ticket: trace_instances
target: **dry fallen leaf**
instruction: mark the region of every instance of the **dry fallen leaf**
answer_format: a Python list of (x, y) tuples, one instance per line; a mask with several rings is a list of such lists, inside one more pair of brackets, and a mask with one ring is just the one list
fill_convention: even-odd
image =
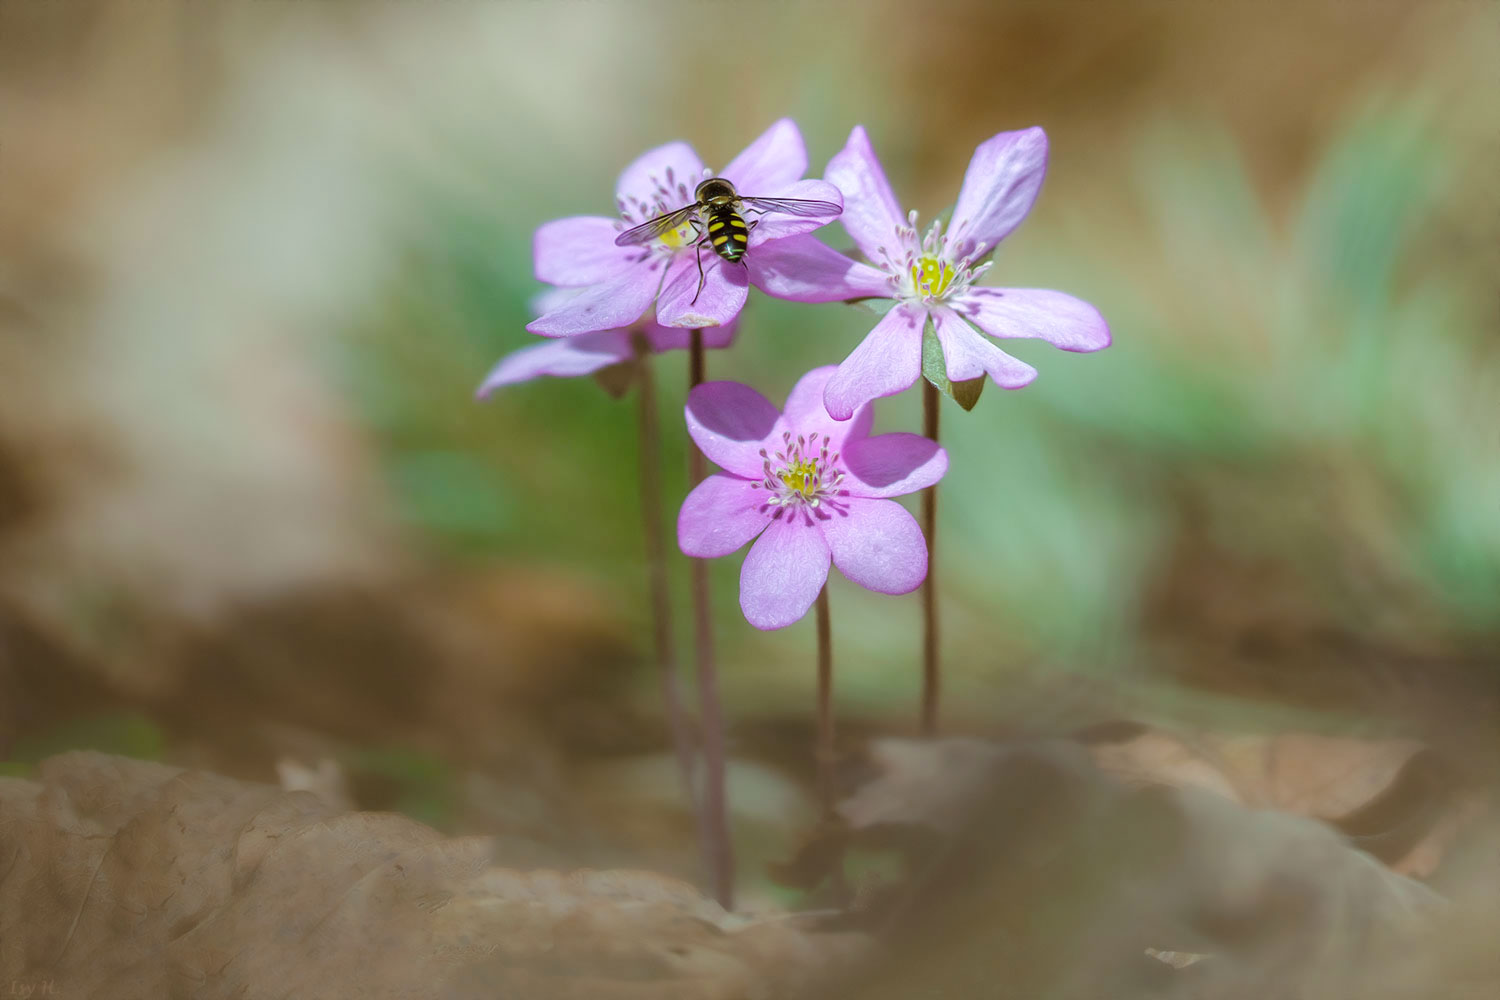
[(71, 753), (42, 762), (37, 780), (0, 779), (0, 982), (50, 982), (58, 995), (103, 1000), (181, 996), (200, 998), (342, 997), (459, 999), (503, 994), (534, 998), (780, 997), (823, 976), (860, 952), (859, 936), (810, 934), (784, 913), (752, 917), (727, 913), (686, 884), (648, 872), (525, 872), (491, 867), (492, 843), (486, 838), (449, 839), (414, 821), (390, 814), (340, 812), (314, 795), (95, 753)]
[(1387, 788), (1407, 761), (1424, 747), (1414, 740), (1362, 740), (1307, 733), (1253, 734), (1173, 733), (1148, 728), (1129, 741), (1097, 744), (1090, 749), (1102, 769), (1132, 783), (1161, 783), (1181, 787), (1199, 787), (1220, 793), (1247, 806), (1275, 809), (1322, 819), (1338, 819), (1367, 803)]
[(1006, 751), (997, 744), (977, 739), (957, 738), (928, 741), (890, 738), (871, 741), (867, 753), (879, 775), (837, 806), (837, 813), (854, 831), (886, 824), (910, 824), (930, 827), (944, 833), (955, 833), (970, 814), (973, 788), (982, 787), (985, 774), (1003, 758)]
[(1430, 875), (1447, 845), (1475, 808), (1472, 795), (1457, 795), (1450, 771), (1421, 742), (1405, 739), (1362, 739), (1296, 732), (1271, 735), (1165, 731), (1143, 727), (1126, 739), (1090, 741), (1089, 751), (1100, 768), (1132, 786), (1157, 785), (1208, 790), (1248, 807), (1273, 809), (1334, 824), (1402, 874)]
[[(919, 874), (886, 913), (884, 938), (872, 968), (857, 971), (855, 985), (836, 995), (872, 1000), (903, 1000), (915, 996), (993, 997), (1030, 996), (1263, 1000), (1267, 997), (1357, 997), (1417, 956), (1432, 954), (1435, 921), (1447, 908), (1429, 888), (1389, 871), (1322, 822), (1277, 811), (1245, 808), (1224, 794), (1162, 785), (1130, 788), (1094, 768), (1077, 745), (1054, 742), (1028, 746), (975, 745), (973, 741), (888, 741), (875, 756), (890, 767), (842, 807), (856, 840), (889, 824), (918, 824), (939, 835), (912, 869)], [(942, 761), (964, 762), (945, 774)]]

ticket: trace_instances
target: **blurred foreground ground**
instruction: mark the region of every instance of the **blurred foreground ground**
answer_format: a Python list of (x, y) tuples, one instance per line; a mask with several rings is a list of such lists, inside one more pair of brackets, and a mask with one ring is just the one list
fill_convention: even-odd
[[(1116, 345), (1092, 357), (1018, 347), (1043, 375), (1017, 394), (989, 389), (973, 414), (946, 413), (942, 538), (948, 730), (1014, 744), (1082, 732), (1086, 746), (1135, 745), (1153, 778), (1180, 785), (1244, 784), (1225, 742), (1313, 732), (1350, 743), (1276, 743), (1281, 774), (1319, 776), (1326, 793), (1242, 804), (1328, 820), (1385, 863), (1459, 897), (1494, 885), (1494, 798), (1500, 749), (1500, 329), (1496, 10), (1486, 3), (932, 5), (734, 7), (710, 4), (16, 3), (0, 7), (0, 759), (18, 776), (59, 750), (93, 748), (265, 782), (311, 783), (344, 807), (399, 810), (450, 833), (501, 834), (508, 867), (635, 867), (699, 878), (656, 696), (642, 588), (631, 408), (588, 381), (535, 383), (476, 406), (471, 392), (494, 358), (527, 342), (531, 231), (549, 217), (607, 210), (617, 169), (648, 145), (684, 137), (716, 164), (782, 114), (800, 121), (817, 173), (856, 122), (867, 126), (903, 199), (929, 217), (951, 201), (972, 146), (998, 130), (1044, 124), (1054, 151), (1041, 202), (996, 262), (994, 282), (1067, 288), (1101, 306)], [(714, 573), (744, 896), (787, 905), (822, 898), (769, 877), (810, 842), (812, 623), (759, 635), (737, 615), (735, 559)], [(915, 729), (917, 604), (832, 587), (846, 792), (878, 775), (865, 741)], [(870, 325), (866, 313), (753, 299), (734, 351), (710, 358), (711, 371), (781, 396), (804, 369), (843, 358)], [(915, 426), (915, 393), (880, 405), (881, 428)], [(668, 418), (682, 403), (677, 356), (657, 362)], [(960, 896), (928, 904), (986, 943)], [(685, 482), (684, 440), (669, 433), (669, 483)], [(1140, 750), (1138, 724), (1192, 739)], [(1038, 801), (1019, 778), (1005, 809), (1027, 812)], [(1093, 811), (1049, 819), (1076, 834)], [(959, 766), (930, 778), (964, 787)]]

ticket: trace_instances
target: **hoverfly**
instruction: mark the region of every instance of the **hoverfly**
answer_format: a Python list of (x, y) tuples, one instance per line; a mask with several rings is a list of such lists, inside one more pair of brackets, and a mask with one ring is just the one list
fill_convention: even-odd
[(732, 263), (742, 261), (748, 246), (748, 237), (760, 220), (756, 218), (747, 225), (742, 213), (752, 212), (758, 215), (774, 212), (806, 217), (840, 214), (842, 208), (838, 204), (821, 200), (740, 196), (730, 181), (721, 177), (709, 177), (697, 185), (693, 203), (622, 232), (614, 241), (617, 246), (641, 245), (688, 223), (693, 226), (700, 282), (692, 302), (696, 303), (706, 281), (701, 260), (701, 250), (706, 242), (725, 261)]

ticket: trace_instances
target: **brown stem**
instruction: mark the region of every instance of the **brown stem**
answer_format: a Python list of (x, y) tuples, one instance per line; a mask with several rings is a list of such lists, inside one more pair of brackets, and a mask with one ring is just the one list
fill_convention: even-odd
[(817, 646), (818, 654), (817, 721), (817, 738), (816, 755), (819, 797), (824, 820), (834, 819), (835, 796), (834, 767), (835, 760), (834, 722), (831, 702), (833, 675), (830, 614), (826, 583), (816, 599)]
[[(726, 770), (724, 720), (720, 703), (715, 663), (707, 561), (692, 558), (691, 569), (695, 650), (700, 707), (702, 748), (706, 771), (703, 808), (706, 850), (715, 898), (727, 911), (733, 908), (734, 858), (727, 816)], [(704, 382), (705, 366), (702, 330), (693, 330), (690, 335), (689, 372), (690, 389)], [(705, 457), (696, 447), (689, 447), (689, 484), (695, 488), (706, 476)]]
[(693, 772), (693, 751), (688, 721), (682, 703), (680, 670), (674, 640), (667, 565), (667, 552), (662, 526), (661, 427), (649, 349), (643, 337), (637, 335), (634, 342), (638, 368), (639, 442), (641, 509), (648, 566), (648, 575), (653, 623), (653, 639), (659, 665), (661, 686), (676, 758), (689, 810), (697, 817), (700, 839), (706, 841), (703, 814), (698, 805)]
[[(921, 522), (928, 549), (928, 571), (922, 587), (922, 602), (924, 622), (923, 649), (922, 732), (924, 736), (935, 736), (937, 731), (940, 688), (938, 615), (936, 600), (936, 517), (937, 485), (932, 485), (923, 494), (921, 504)], [(939, 433), (939, 390), (930, 382), (923, 378), (923, 435), (936, 443)]]

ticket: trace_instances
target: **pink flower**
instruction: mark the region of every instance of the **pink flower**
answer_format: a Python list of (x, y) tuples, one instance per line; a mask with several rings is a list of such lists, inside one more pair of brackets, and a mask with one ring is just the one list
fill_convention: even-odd
[(933, 441), (913, 434), (895, 433), (871, 437), (872, 408), (861, 405), (848, 422), (832, 420), (821, 403), (833, 366), (811, 370), (794, 386), (783, 414), (750, 387), (731, 382), (704, 383), (691, 391), (685, 411), (689, 432), (702, 452), (725, 471), (708, 476), (685, 500), (678, 519), (679, 548), (690, 557), (711, 558), (729, 554), (756, 539), (742, 566), (740, 601), (747, 620), (759, 629), (777, 629), (803, 618), (827, 580), (830, 561), (850, 580), (880, 593), (903, 594), (916, 589), (927, 575), (927, 550), (919, 525), (901, 505), (890, 499), (934, 485), (947, 470), (948, 454)]
[[(708, 247), (701, 248), (704, 284), (700, 295), (698, 261), (691, 227), (685, 226), (645, 246), (615, 246), (615, 237), (625, 229), (690, 204), (698, 181), (709, 174), (691, 146), (677, 141), (647, 152), (626, 168), (618, 180), (616, 200), (622, 219), (588, 216), (565, 218), (541, 225), (534, 237), (535, 276), (546, 283), (580, 289), (576, 296), (527, 325), (530, 332), (558, 337), (629, 327), (655, 302), (657, 322), (664, 327), (701, 328), (727, 324), (742, 309), (764, 247), (826, 225), (833, 217), (805, 217), (774, 213), (762, 216), (750, 235), (743, 266), (726, 263)], [(795, 122), (782, 118), (719, 172), (743, 195), (842, 202), (835, 186), (819, 180), (799, 180), (807, 169), (807, 150)]]
[[(846, 420), (865, 402), (904, 391), (922, 375), (922, 333), (929, 318), (942, 347), (948, 379), (954, 383), (988, 376), (1004, 388), (1020, 388), (1036, 378), (1035, 368), (1007, 354), (986, 338), (1040, 338), (1068, 351), (1095, 351), (1111, 344), (1109, 328), (1096, 308), (1072, 296), (1052, 290), (979, 287), (976, 283), (988, 268), (996, 245), (1025, 219), (1040, 189), (1047, 165), (1047, 136), (1040, 127), (1001, 133), (979, 145), (970, 161), (947, 234), (936, 220), (924, 234), (918, 233), (916, 211), (904, 217), (863, 128), (856, 126), (844, 149), (830, 160), (825, 176), (844, 193), (845, 209), (840, 220), (872, 267), (858, 264), (823, 283), (822, 291), (830, 297), (854, 298), (872, 295), (897, 302), (829, 380), (825, 401), (829, 414)], [(830, 268), (826, 247), (799, 260), (784, 252), (777, 263), (790, 272)], [(835, 297), (832, 287), (842, 280), (847, 294)], [(809, 237), (792, 249), (818, 242)]]
[[(643, 336), (650, 351), (656, 353), (688, 348), (691, 334), (689, 329), (664, 327), (648, 319), (643, 318), (630, 327), (547, 340), (518, 350), (506, 356), (489, 372), (476, 393), (477, 399), (483, 399), (499, 387), (524, 382), (542, 376), (574, 377), (592, 374), (609, 366), (630, 360), (635, 354), (634, 336), (638, 333)], [(728, 325), (704, 329), (702, 336), (705, 348), (716, 349), (730, 347), (738, 324), (732, 320)], [(545, 312), (566, 302), (575, 292), (570, 289), (554, 289), (538, 297), (538, 311)]]

